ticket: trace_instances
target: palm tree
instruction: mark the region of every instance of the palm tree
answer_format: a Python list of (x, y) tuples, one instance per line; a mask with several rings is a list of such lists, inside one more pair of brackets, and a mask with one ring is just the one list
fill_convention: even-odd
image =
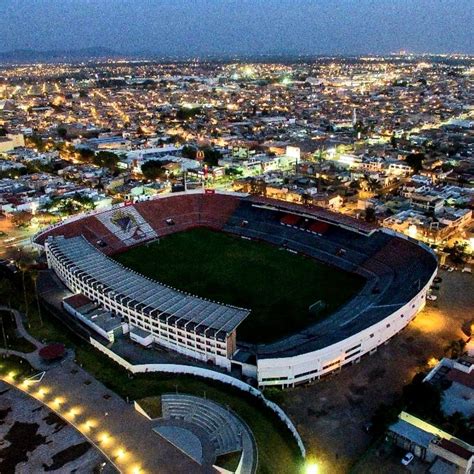
[(377, 179), (373, 178), (369, 175), (365, 174), (360, 183), (362, 189), (369, 192), (373, 192), (379, 189), (380, 188), (380, 184)]
[(38, 271), (34, 269), (30, 271), (30, 275), (34, 285), (35, 297), (37, 305), (37, 309), (40, 322), (40, 325), (42, 328), (43, 324), (41, 310), (38, 293), (37, 284), (37, 280), (39, 275)]
[(0, 281), (0, 295), (6, 299), (8, 303), (8, 307), (11, 307), (11, 296), (13, 292), (13, 287), (11, 283), (8, 279), (4, 278), (3, 277)]
[(30, 326), (30, 322), (28, 316), (29, 307), (28, 306), (28, 301), (26, 285), (26, 274), (29, 269), (31, 262), (31, 258), (25, 253), (24, 253), (19, 249), (20, 254), (17, 260), (17, 265), (21, 272), (22, 276), (22, 283), (24, 295), (25, 305), (25, 315), (27, 319), (29, 328)]

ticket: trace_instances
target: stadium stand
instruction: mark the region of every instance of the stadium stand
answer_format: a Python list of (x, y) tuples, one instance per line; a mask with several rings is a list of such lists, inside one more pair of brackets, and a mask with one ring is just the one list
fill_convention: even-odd
[(165, 394), (161, 396), (162, 416), (164, 420), (178, 420), (198, 427), (208, 438), (212, 444), (215, 457), (234, 452), (241, 452), (240, 473), (251, 473), (256, 471), (256, 449), (252, 434), (247, 426), (235, 413), (212, 401), (195, 396), (180, 394)]
[(49, 237), (46, 243), (48, 262), (68, 288), (77, 293), (81, 293), (113, 313), (126, 319), (132, 327), (137, 327), (156, 335), (161, 343), (175, 350), (208, 361), (211, 354), (216, 364), (227, 367), (229, 357), (234, 353), (235, 328), (248, 316), (249, 310), (216, 303), (184, 293), (149, 279), (126, 268), (97, 250), (82, 236), (68, 238), (58, 237)]
[[(427, 291), (436, 273), (437, 261), (433, 252), (417, 242), (325, 209), (297, 205), (265, 198), (232, 194), (208, 194), (196, 192), (173, 194), (74, 219), (40, 233), (34, 240), (39, 246), (49, 242), (49, 263), (69, 287), (74, 276), (73, 291), (83, 291), (88, 297), (105, 305), (108, 310), (117, 311), (118, 297), (107, 303), (100, 299), (105, 291), (97, 292), (83, 275), (77, 282), (77, 256), (84, 262), (102, 262), (103, 268), (113, 268), (134, 291), (133, 296), (123, 287), (113, 289), (129, 298), (120, 314), (133, 326), (152, 332), (156, 342), (190, 356), (218, 364), (228, 369), (239, 364), (234, 330), (249, 311), (202, 300), (172, 289), (176, 308), (190, 308), (193, 318), (162, 307), (167, 302), (161, 299), (166, 292), (157, 291), (158, 299), (154, 301), (156, 311), (150, 313), (149, 303), (155, 289), (161, 285), (109, 261), (103, 254), (111, 255), (138, 244), (195, 227), (204, 226), (247, 238), (264, 241), (313, 258), (325, 263), (362, 276), (366, 282), (359, 293), (333, 314), (307, 328), (280, 341), (258, 346), (245, 345), (257, 358), (256, 370), (241, 364), (243, 375), (257, 376), (259, 385), (275, 385), (288, 386), (318, 378), (339, 369), (342, 365), (359, 360), (362, 355), (371, 353), (405, 327), (424, 305)], [(66, 264), (59, 262), (52, 253), (65, 250), (71, 241), (71, 246), (80, 246), (81, 250), (75, 250)], [(196, 322), (207, 318), (210, 305), (216, 305), (213, 310), (221, 326)], [(103, 274), (89, 274), (83, 263), (80, 270), (94, 280), (102, 280)], [(210, 337), (204, 341), (197, 339), (203, 326)], [(143, 230), (138, 241), (134, 237), (133, 224)], [(167, 323), (166, 329), (155, 325), (155, 320)], [(204, 344), (211, 344), (212, 351), (202, 350)]]

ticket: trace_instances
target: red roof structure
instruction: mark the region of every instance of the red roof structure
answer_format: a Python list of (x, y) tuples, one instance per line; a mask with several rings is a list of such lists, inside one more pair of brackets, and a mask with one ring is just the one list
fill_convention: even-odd
[(53, 343), (44, 347), (39, 351), (39, 355), (43, 360), (48, 361), (52, 361), (57, 360), (63, 357), (65, 352), (65, 348), (64, 344), (60, 343)]

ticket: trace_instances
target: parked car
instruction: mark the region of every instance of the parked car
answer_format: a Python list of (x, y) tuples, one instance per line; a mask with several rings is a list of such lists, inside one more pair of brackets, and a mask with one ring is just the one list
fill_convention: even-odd
[(462, 270), (462, 273), (467, 273), (472, 274), (472, 272), (471, 268), (466, 266), (466, 268), (465, 266)]
[(436, 295), (428, 294), (426, 298), (430, 301), (435, 301), (437, 300), (437, 296)]
[(455, 268), (451, 266), (452, 267), (448, 267), (447, 271), (449, 272), (453, 272), (455, 269)]
[(432, 290), (438, 290), (441, 288), (437, 285), (433, 285), (429, 288)]
[(442, 278), (440, 277), (435, 277), (433, 281), (435, 283), (440, 283), (442, 282)]
[(414, 454), (410, 452), (407, 452), (404, 457), (403, 457), (401, 461), (402, 465), (406, 466), (410, 464), (414, 459)]

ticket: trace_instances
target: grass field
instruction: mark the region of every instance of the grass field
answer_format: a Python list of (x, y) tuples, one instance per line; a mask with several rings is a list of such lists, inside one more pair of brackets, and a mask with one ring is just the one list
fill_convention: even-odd
[[(138, 247), (116, 256), (116, 260), (135, 271), (164, 283), (205, 298), (250, 309), (252, 314), (238, 328), (239, 339), (247, 342), (262, 343), (276, 340), (303, 328), (330, 313), (343, 304), (361, 288), (363, 280), (357, 276), (323, 264), (306, 257), (290, 253), (266, 243), (245, 240), (237, 237), (200, 228), (171, 235), (156, 242)], [(324, 310), (316, 314), (309, 311), (309, 307), (320, 299), (326, 305)]]

